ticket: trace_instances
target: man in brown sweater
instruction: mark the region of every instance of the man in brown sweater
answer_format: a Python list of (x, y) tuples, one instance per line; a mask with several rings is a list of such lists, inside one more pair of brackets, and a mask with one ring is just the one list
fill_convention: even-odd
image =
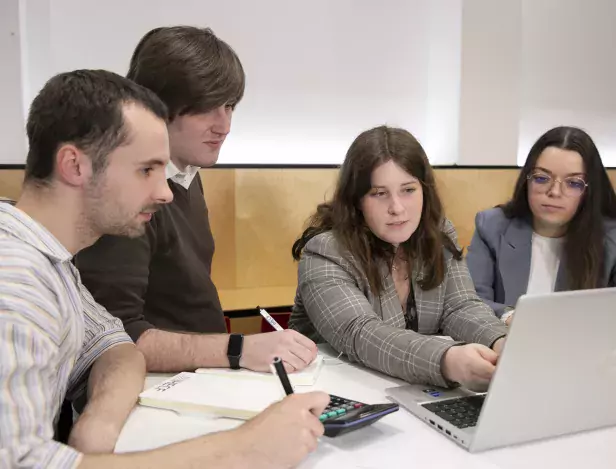
[(273, 357), (280, 356), (290, 372), (305, 368), (316, 356), (316, 345), (303, 335), (291, 330), (253, 335), (227, 334), (222, 310), (216, 289), (210, 276), (214, 245), (198, 169), (214, 165), (230, 128), (233, 111), (243, 96), (245, 83), (244, 70), (235, 52), (209, 29), (180, 26), (158, 28), (147, 33), (137, 46), (131, 60), (128, 78), (155, 92), (168, 107), (170, 116), (169, 133), (171, 160), (167, 168), (167, 178), (174, 198), (170, 204), (161, 206), (153, 216), (145, 235), (136, 239), (106, 236), (77, 256), (75, 262), (84, 283), (97, 301), (122, 320), (128, 333), (145, 356), (149, 371), (172, 372), (207, 367), (242, 367), (258, 371), (268, 371)]

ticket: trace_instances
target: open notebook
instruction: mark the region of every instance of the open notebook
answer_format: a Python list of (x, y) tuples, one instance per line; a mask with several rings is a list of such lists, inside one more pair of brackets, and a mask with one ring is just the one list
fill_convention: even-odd
[[(198, 368), (195, 373), (220, 376), (235, 377), (245, 379), (251, 379), (272, 381), (279, 384), (279, 379), (273, 373), (256, 372), (244, 369), (236, 370), (225, 368)], [(288, 375), (292, 386), (310, 386), (315, 385), (323, 365), (324, 359), (322, 355), (318, 355), (315, 359), (309, 366), (302, 370)]]
[(199, 413), (246, 420), (252, 418), (273, 403), (282, 399), (284, 394), (279, 382), (267, 380), (242, 379), (238, 377), (183, 372), (165, 381), (142, 392), (139, 397), (139, 404), (146, 406), (174, 410), (180, 413), (192, 414)]

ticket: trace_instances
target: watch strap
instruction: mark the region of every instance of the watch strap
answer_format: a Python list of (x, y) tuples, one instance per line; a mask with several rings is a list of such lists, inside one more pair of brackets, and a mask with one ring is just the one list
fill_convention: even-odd
[(229, 361), (229, 365), (231, 369), (240, 369), (240, 360), (242, 355), (243, 347), (243, 342), (244, 338), (243, 334), (233, 333), (229, 335), (229, 340), (227, 352), (227, 356)]

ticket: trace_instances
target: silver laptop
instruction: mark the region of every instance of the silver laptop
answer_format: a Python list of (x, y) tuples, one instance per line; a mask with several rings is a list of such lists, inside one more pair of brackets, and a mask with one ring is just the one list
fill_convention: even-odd
[(506, 343), (487, 393), (477, 394), (463, 389), (449, 390), (421, 385), (408, 385), (385, 390), (389, 398), (471, 452), (483, 450), (604, 427), (616, 425), (616, 288), (554, 293), (548, 295), (524, 296), (519, 299)]

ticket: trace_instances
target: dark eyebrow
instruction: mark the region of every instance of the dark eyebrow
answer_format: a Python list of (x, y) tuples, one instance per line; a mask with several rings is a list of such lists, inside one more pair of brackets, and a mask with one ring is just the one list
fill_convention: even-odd
[[(416, 184), (420, 182), (416, 179), (414, 179), (409, 181), (401, 183), (400, 187), (412, 184)], [(373, 188), (371, 189), (387, 189), (387, 187), (385, 186), (379, 186), (375, 185), (371, 187)]]
[[(553, 173), (549, 170), (545, 168), (541, 167), (535, 167), (534, 170), (538, 170), (550, 174), (548, 175), (553, 175)], [(583, 176), (587, 175), (583, 172), (576, 172), (574, 173), (570, 173), (565, 177), (578, 176)]]
[(166, 166), (167, 163), (162, 159), (158, 158), (152, 158), (146, 161), (137, 162), (137, 165), (142, 166)]

